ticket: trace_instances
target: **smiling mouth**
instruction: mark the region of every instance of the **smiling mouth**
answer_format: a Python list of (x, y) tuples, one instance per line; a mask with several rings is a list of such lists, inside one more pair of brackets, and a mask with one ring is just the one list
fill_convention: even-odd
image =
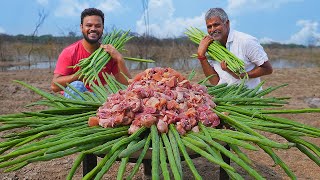
[(215, 31), (210, 34), (214, 36), (220, 34), (222, 32), (218, 31)]
[(215, 32), (210, 33), (210, 36), (213, 38), (217, 37), (222, 33), (218, 31), (213, 31)]
[(92, 38), (97, 38), (98, 36), (98, 34), (96, 33), (89, 33), (88, 36)]

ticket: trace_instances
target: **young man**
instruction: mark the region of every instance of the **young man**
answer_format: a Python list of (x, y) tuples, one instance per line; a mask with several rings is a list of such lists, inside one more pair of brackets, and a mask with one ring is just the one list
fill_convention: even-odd
[[(111, 59), (106, 65), (102, 71), (99, 75), (100, 79), (105, 83), (103, 80), (102, 72), (105, 72), (109, 74), (113, 74), (116, 80), (123, 84), (129, 84), (125, 76), (132, 78), (125, 64), (123, 57), (117, 50), (117, 49), (110, 44), (106, 45), (101, 45), (99, 41), (102, 36), (104, 28), (104, 14), (101, 10), (94, 8), (89, 8), (84, 10), (81, 14), (81, 21), (80, 28), (84, 38), (70, 45), (63, 50), (59, 56), (54, 73), (51, 85), (51, 89), (55, 92), (62, 91), (55, 83), (57, 83), (65, 87), (66, 87), (68, 83), (82, 92), (87, 91), (91, 88), (85, 85), (79, 77), (74, 75), (79, 69), (78, 67), (74, 69), (69, 67), (77, 64), (80, 60), (88, 57), (96, 50), (101, 46), (111, 55)], [(65, 92), (63, 96), (70, 98), (71, 96)]]
[[(219, 8), (212, 8), (207, 11), (205, 18), (208, 35), (203, 38), (200, 43), (198, 49), (198, 58), (201, 64), (203, 71), (206, 76), (215, 75), (209, 79), (210, 83), (214, 85), (225, 83), (230, 84), (239, 83), (241, 82), (240, 78), (244, 78), (247, 72), (249, 79), (245, 83), (248, 88), (253, 88), (257, 86), (260, 82), (260, 76), (271, 74), (273, 70), (271, 65), (265, 52), (263, 48), (259, 43), (257, 39), (247, 34), (234, 30), (230, 30), (230, 22), (227, 15), (223, 9)], [(209, 63), (205, 55), (208, 47), (214, 40), (218, 41), (224, 46), (232, 53), (239, 58), (244, 61), (246, 73), (241, 74), (240, 73), (240, 77), (227, 68), (227, 64), (224, 60), (220, 63), (216, 61), (211, 61)]]

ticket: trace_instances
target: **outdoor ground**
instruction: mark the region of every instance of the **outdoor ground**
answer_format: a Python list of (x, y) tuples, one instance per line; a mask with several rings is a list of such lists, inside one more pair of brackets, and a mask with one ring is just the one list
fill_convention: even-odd
[[(269, 96), (284, 97), (291, 97), (289, 104), (284, 107), (297, 109), (312, 107), (320, 107), (320, 68), (303, 68), (299, 69), (276, 69), (273, 74), (262, 78), (267, 81), (263, 87), (276, 86), (287, 82), (289, 85), (270, 94)], [(16, 113), (27, 110), (23, 105), (40, 100), (39, 96), (16, 83), (11, 80), (21, 80), (49, 92), (50, 82), (53, 74), (48, 70), (25, 70), (23, 71), (18, 71), (0, 72), (0, 81), (1, 85), (0, 92), (0, 114)], [(31, 164), (18, 171), (10, 173), (4, 173), (0, 170), (0, 179), (29, 180), (52, 180), (65, 179), (71, 167), (76, 155), (69, 156), (47, 162)], [(283, 159), (296, 175), (298, 179), (309, 179), (311, 180), (320, 179), (320, 167), (295, 148), (288, 150), (276, 150), (276, 153)], [(274, 164), (270, 157), (261, 151), (248, 153), (258, 171), (267, 179), (289, 179), (284, 172), (279, 166), (273, 166)], [(204, 179), (218, 179), (219, 171), (219, 167), (213, 165), (203, 158), (197, 158), (193, 160), (198, 170)], [(287, 118), (294, 120), (320, 128), (320, 114), (312, 114), (281, 115)], [(117, 164), (105, 175), (105, 179), (114, 179), (117, 172)], [(185, 163), (183, 163), (184, 173), (184, 179), (193, 179), (192, 175), (188, 169)], [(134, 179), (149, 179), (143, 173), (142, 165), (139, 172)], [(246, 179), (252, 179), (246, 174), (239, 167), (232, 163), (232, 166), (236, 167)], [(81, 179), (82, 175), (82, 169), (79, 169), (74, 179)], [(320, 147), (320, 138), (316, 139), (309, 139)], [(198, 72), (195, 80), (203, 79), (202, 72)], [(270, 138), (280, 140), (282, 139), (274, 135), (269, 135)], [(186, 74), (190, 73), (189, 70)]]

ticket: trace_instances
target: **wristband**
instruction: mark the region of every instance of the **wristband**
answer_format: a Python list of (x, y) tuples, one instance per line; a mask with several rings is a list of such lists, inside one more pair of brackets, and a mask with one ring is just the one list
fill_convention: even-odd
[(207, 57), (205, 56), (198, 56), (198, 58), (197, 56), (198, 60), (202, 61), (207, 60)]

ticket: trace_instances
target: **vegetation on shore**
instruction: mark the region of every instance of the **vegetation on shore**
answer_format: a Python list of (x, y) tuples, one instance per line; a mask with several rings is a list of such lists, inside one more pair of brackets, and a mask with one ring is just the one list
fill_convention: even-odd
[[(73, 36), (75, 35), (57, 37), (50, 35), (44, 35), (35, 37), (22, 35), (10, 36), (11, 35), (0, 34), (0, 62), (4, 63), (7, 62), (28, 62), (31, 64), (34, 62), (50, 61), (54, 62), (64, 47), (82, 38), (81, 36)], [(173, 38), (160, 39), (150, 36), (149, 37), (141, 36), (132, 33), (133, 38), (127, 42), (124, 48), (127, 50), (123, 52), (124, 56), (151, 59), (165, 63), (179, 59), (188, 59), (197, 50), (197, 46), (185, 36)], [(263, 44), (264, 47), (268, 55), (270, 60), (278, 59), (299, 60), (313, 62), (320, 62), (320, 47), (309, 47), (301, 45), (272, 43), (273, 44)], [(29, 57), (28, 54), (32, 54)]]

